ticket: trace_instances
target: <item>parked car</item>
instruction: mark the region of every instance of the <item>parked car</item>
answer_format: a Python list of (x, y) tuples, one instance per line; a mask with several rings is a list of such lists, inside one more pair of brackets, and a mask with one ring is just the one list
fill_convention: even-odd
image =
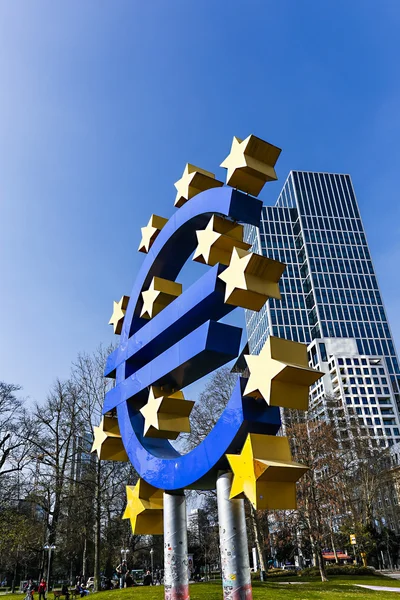
[(291, 564), (285, 564), (282, 568), (285, 570), (295, 571), (299, 570), (299, 567), (296, 566)]
[[(93, 589), (94, 587), (94, 576), (88, 578), (87, 583), (86, 585), (87, 589)], [(106, 578), (105, 576), (101, 576), (100, 579), (100, 587), (102, 590), (105, 586)]]

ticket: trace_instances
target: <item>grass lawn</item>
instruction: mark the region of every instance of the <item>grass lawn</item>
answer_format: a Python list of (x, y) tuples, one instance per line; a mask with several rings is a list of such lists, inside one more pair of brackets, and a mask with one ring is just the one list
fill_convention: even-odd
[[(253, 584), (253, 594), (254, 600), (331, 600), (362, 599), (362, 597), (374, 598), (381, 600), (400, 599), (400, 594), (381, 592), (354, 587), (355, 584), (396, 587), (400, 588), (400, 581), (384, 577), (370, 577), (360, 576), (348, 577), (332, 576), (329, 582), (324, 584), (314, 579), (307, 581), (301, 577), (295, 580), (307, 582), (299, 585), (295, 584), (285, 585), (271, 580), (265, 583), (257, 582)], [(97, 600), (163, 600), (164, 592), (163, 586), (144, 587), (140, 586), (134, 588), (96, 593)], [(211, 583), (203, 583), (191, 584), (190, 589), (191, 600), (222, 600), (222, 590), (221, 583)], [(25, 597), (21, 594), (1, 596), (1, 600), (14, 600)], [(48, 596), (48, 600), (54, 600), (51, 592)], [(37, 593), (34, 598), (37, 600)]]

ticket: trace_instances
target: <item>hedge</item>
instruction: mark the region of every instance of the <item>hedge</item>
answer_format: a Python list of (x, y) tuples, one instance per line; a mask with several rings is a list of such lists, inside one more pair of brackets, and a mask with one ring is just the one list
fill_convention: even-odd
[[(351, 576), (358, 575), (375, 576), (377, 575), (374, 569), (370, 567), (366, 567), (357, 565), (338, 565), (327, 565), (326, 568), (327, 575), (340, 575)], [(302, 570), (299, 574), (301, 576), (320, 576), (320, 572), (318, 567), (310, 567)]]

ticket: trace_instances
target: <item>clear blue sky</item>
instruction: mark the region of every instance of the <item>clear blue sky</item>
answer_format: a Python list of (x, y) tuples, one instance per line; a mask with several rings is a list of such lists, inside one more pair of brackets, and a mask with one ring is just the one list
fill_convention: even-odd
[(0, 379), (23, 385), (25, 395), (41, 401), (56, 376), (65, 377), (77, 353), (114, 339), (108, 323), (114, 299), (129, 293), (142, 257), (137, 251), (141, 229), (152, 212), (168, 217), (173, 213), (174, 186), (188, 160), (223, 177), (219, 164), (229, 151), (232, 136), (255, 134), (283, 148), (277, 168), (279, 182), (267, 186), (260, 197), (271, 204), (291, 168), (351, 173), (395, 338), (400, 344), (399, 283), (400, 243), (399, 173), (400, 101), (400, 5), (399, 1), (289, 0), (204, 0), (94, 1), (26, 2), (11, 0), (0, 5), (0, 341)]

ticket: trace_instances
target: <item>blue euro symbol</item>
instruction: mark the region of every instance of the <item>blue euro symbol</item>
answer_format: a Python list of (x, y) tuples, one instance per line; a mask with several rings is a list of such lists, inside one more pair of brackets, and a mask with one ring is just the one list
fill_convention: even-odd
[(224, 303), (225, 284), (217, 277), (225, 267), (218, 264), (211, 268), (197, 281), (150, 321), (140, 318), (142, 304), (141, 293), (149, 287), (154, 276), (174, 281), (197, 245), (196, 231), (204, 228), (214, 213), (244, 224), (259, 225), (262, 201), (227, 187), (203, 191), (175, 212), (160, 232), (145, 259), (134, 284), (124, 321), (119, 346), (108, 358), (104, 376), (116, 378), (116, 386), (106, 394), (103, 413), (116, 409), (123, 443), (129, 458), (140, 477), (155, 487), (169, 491), (186, 489), (214, 489), (218, 470), (229, 468), (225, 453), (237, 453), (242, 447), (248, 433), (276, 434), (280, 426), (279, 408), (242, 395), (246, 381), (239, 377), (228, 404), (213, 429), (199, 445), (187, 454), (180, 454), (166, 439), (143, 437), (144, 421), (140, 409), (147, 401), (149, 385), (168, 385), (175, 389), (181, 389), (237, 357), (239, 353), (242, 329), (218, 321), (235, 308)]

